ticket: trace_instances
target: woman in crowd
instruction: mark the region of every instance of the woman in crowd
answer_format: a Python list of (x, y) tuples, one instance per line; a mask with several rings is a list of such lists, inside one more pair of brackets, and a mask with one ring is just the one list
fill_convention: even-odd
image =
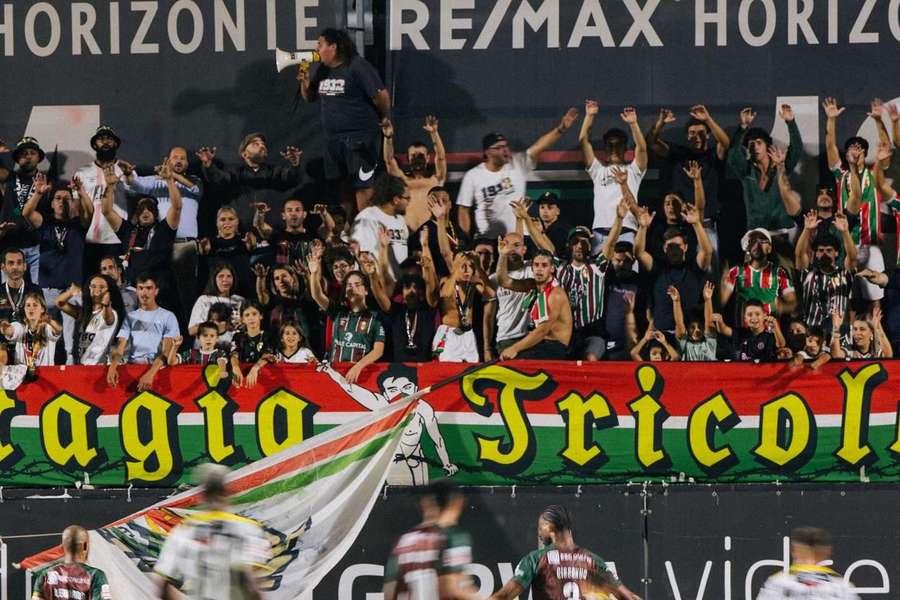
[(82, 290), (74, 283), (56, 299), (56, 305), (62, 312), (75, 320), (73, 357), (75, 364), (88, 365), (101, 365), (107, 363), (111, 345), (127, 315), (117, 284), (108, 276), (97, 274), (88, 279), (89, 303), (89, 310), (82, 306), (83, 300), (76, 305), (73, 300), (83, 298)]
[(851, 323), (850, 332), (842, 338), (839, 333), (843, 320), (842, 315), (837, 311), (832, 312), (833, 330), (831, 342), (831, 353), (834, 359), (871, 359), (892, 358), (892, 348), (881, 324), (881, 311), (877, 306), (873, 309), (871, 321), (864, 318), (856, 318)]
[(245, 302), (245, 298), (235, 293), (235, 287), (237, 283), (237, 279), (234, 268), (228, 263), (223, 262), (215, 264), (211, 271), (205, 288), (194, 304), (190, 317), (188, 327), (188, 333), (192, 336), (196, 336), (198, 332), (198, 325), (209, 319), (209, 310), (213, 304), (224, 303), (231, 307), (234, 315), (239, 318), (241, 305)]
[(51, 319), (47, 311), (46, 305), (42, 294), (32, 292), (26, 294), (24, 300), (22, 321), (0, 323), (0, 332), (6, 337), (7, 341), (15, 344), (14, 364), (26, 365), (30, 371), (39, 366), (51, 366), (55, 364), (56, 343), (61, 336), (62, 328), (59, 323)]

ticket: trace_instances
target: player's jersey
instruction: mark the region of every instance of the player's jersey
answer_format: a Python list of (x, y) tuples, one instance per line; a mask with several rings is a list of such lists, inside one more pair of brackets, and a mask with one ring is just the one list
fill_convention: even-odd
[(155, 571), (178, 587), (192, 600), (225, 600), (235, 597), (240, 597), (241, 575), (249, 567), (264, 567), (269, 560), (270, 544), (257, 522), (234, 514), (220, 511), (206, 511), (195, 514), (172, 530), (163, 547), (155, 567)]
[(768, 579), (757, 597), (757, 600), (780, 600), (788, 598), (792, 600), (860, 600), (853, 586), (844, 582), (843, 578), (837, 573), (828, 568), (812, 565), (793, 565), (789, 574), (779, 573)]
[(392, 552), (385, 569), (385, 581), (396, 581), (398, 600), (436, 600), (440, 597), (438, 583), (439, 575), (460, 572), (471, 562), (471, 542), (469, 534), (464, 530), (456, 526), (445, 528), (432, 524), (418, 526), (401, 537)]
[(532, 552), (523, 558), (515, 569), (514, 579), (525, 589), (531, 588), (533, 600), (565, 600), (584, 597), (587, 592), (599, 595), (593, 588), (597, 573), (601, 571), (609, 572), (609, 576), (616, 586), (618, 581), (602, 559), (591, 551), (578, 547), (562, 550), (554, 544)]
[(101, 570), (82, 563), (60, 563), (49, 567), (37, 573), (33, 588), (32, 600), (110, 600), (112, 596), (105, 573)]

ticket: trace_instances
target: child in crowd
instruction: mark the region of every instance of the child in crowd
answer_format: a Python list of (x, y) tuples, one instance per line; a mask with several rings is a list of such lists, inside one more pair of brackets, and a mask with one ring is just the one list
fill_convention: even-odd
[(716, 334), (712, 319), (713, 311), (712, 299), (714, 290), (714, 283), (707, 281), (704, 286), (703, 293), (704, 304), (702, 319), (698, 313), (691, 313), (687, 325), (685, 323), (678, 290), (674, 286), (670, 286), (667, 291), (673, 303), (673, 310), (675, 322), (675, 334), (679, 344), (683, 361), (716, 361), (717, 341)]
[[(236, 386), (244, 385), (249, 388), (255, 386), (259, 371), (258, 362), (263, 355), (273, 352), (269, 337), (262, 328), (263, 316), (263, 310), (259, 303), (252, 301), (247, 301), (242, 308), (241, 314), (242, 324), (242, 330), (234, 334), (230, 356), (233, 380)], [(241, 363), (254, 363), (246, 375), (241, 371)]]
[[(633, 361), (665, 362), (674, 361), (678, 361), (680, 357), (679, 353), (670, 343), (663, 332), (655, 329), (652, 323), (651, 323), (642, 339), (631, 349), (631, 357)], [(647, 350), (646, 354), (643, 353), (645, 346)]]
[(738, 361), (771, 362), (777, 360), (779, 349), (785, 348), (785, 340), (781, 332), (778, 320), (772, 316), (766, 316), (762, 303), (754, 298), (746, 301), (743, 313), (744, 326), (736, 330), (725, 324), (720, 315), (714, 316), (721, 334), (732, 339), (733, 353), (733, 359)]
[(14, 364), (26, 365), (31, 373), (36, 366), (53, 366), (56, 347), (56, 343), (60, 338), (62, 331), (62, 326), (57, 322), (51, 319), (47, 311), (45, 301), (41, 293), (25, 293), (22, 320), (13, 322), (0, 322), (0, 330), (9, 343), (15, 343)]
[(199, 324), (197, 328), (198, 348), (189, 349), (179, 353), (178, 350), (183, 340), (180, 336), (175, 338), (168, 357), (168, 364), (172, 366), (182, 364), (188, 364), (205, 366), (216, 362), (223, 372), (227, 368), (228, 360), (228, 353), (218, 347), (219, 339), (219, 330), (217, 325), (209, 320)]

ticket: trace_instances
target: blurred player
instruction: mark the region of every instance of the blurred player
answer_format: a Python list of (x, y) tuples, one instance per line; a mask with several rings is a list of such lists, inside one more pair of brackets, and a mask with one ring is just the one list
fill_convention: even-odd
[(228, 468), (218, 465), (207, 464), (198, 468), (198, 478), (208, 510), (196, 512), (172, 530), (162, 549), (154, 571), (164, 579), (159, 594), (164, 600), (179, 598), (178, 589), (189, 599), (204, 600), (216, 600), (236, 597), (257, 600), (261, 598), (253, 569), (265, 567), (269, 557), (270, 545), (259, 525), (253, 520), (228, 512), (225, 484)]
[(852, 585), (845, 582), (839, 573), (818, 564), (830, 558), (832, 549), (830, 535), (823, 529), (811, 527), (795, 528), (791, 533), (791, 548), (792, 564), (789, 573), (780, 572), (767, 579), (756, 600), (779, 600), (787, 598), (794, 600), (858, 600), (859, 598)]
[(105, 573), (101, 570), (87, 565), (89, 540), (88, 533), (83, 527), (72, 525), (65, 529), (62, 535), (62, 547), (64, 551), (64, 559), (62, 563), (53, 565), (38, 573), (33, 587), (32, 600), (55, 600), (65, 598), (75, 600), (110, 600), (112, 596)]
[(438, 480), (425, 487), (419, 499), (419, 505), (423, 518), (420, 524), (400, 537), (392, 552), (385, 569), (384, 600), (473, 600), (481, 598), (470, 587), (463, 570), (471, 561), (471, 542), (469, 534), (457, 524), (466, 503), (463, 494), (446, 480)]
[(530, 588), (532, 600), (566, 600), (574, 598), (605, 598), (612, 592), (621, 600), (642, 600), (615, 577), (601, 558), (589, 550), (576, 546), (574, 541), (572, 520), (566, 508), (558, 505), (551, 505), (544, 509), (538, 520), (538, 537), (541, 548), (530, 553), (520, 561), (513, 577), (497, 592), (492, 596), (490, 600), (514, 600)]

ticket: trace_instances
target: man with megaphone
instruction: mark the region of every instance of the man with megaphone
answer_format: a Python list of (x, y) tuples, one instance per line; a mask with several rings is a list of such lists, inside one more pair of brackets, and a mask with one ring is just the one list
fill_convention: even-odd
[(374, 67), (359, 55), (349, 35), (345, 31), (329, 28), (322, 31), (318, 39), (317, 52), (321, 60), (313, 70), (299, 69), (300, 95), (308, 102), (320, 101), (322, 123), (325, 136), (324, 157), (326, 179), (341, 180), (354, 186), (357, 212), (370, 205), (373, 190), (381, 140), (381, 124), (390, 118), (390, 97)]

